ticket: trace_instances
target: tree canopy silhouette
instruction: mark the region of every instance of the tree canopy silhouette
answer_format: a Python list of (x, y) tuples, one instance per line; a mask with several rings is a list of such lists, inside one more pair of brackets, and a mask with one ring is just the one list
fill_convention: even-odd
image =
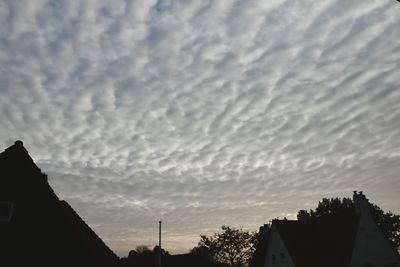
[(136, 247), (135, 251), (139, 254), (150, 253), (152, 252), (150, 248), (148, 246), (144, 245), (140, 245)]
[(192, 253), (197, 253), (202, 254), (203, 257), (207, 257), (217, 262), (229, 264), (230, 266), (237, 267), (244, 267), (249, 265), (249, 262), (255, 250), (258, 239), (258, 234), (254, 232), (251, 232), (240, 229), (232, 228), (228, 226), (221, 226), (222, 232), (217, 232), (210, 236), (202, 235), (197, 247), (192, 249)]

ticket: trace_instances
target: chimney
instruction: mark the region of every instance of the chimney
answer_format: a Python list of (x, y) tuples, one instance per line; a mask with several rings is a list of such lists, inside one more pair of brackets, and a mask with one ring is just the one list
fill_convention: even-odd
[(362, 191), (359, 191), (357, 194), (357, 191), (352, 191), (354, 192), (353, 197), (353, 201), (356, 212), (361, 214), (364, 215), (370, 215), (370, 207), (369, 202), (365, 195), (364, 195)]
[(297, 219), (298, 221), (302, 223), (306, 223), (311, 217), (309, 213), (308, 214), (307, 210), (301, 210), (298, 212)]
[(16, 140), (18, 141), (15, 141), (14, 145), (19, 146), (23, 146), (23, 142), (20, 140)]

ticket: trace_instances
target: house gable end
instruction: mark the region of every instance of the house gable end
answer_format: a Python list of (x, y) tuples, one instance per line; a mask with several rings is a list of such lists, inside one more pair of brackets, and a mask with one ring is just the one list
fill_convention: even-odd
[(360, 204), (361, 208), (360, 208), (356, 206), (357, 211), (360, 212), (360, 220), (357, 231), (351, 260), (350, 267), (380, 266), (400, 266), (400, 256), (393, 248), (383, 234), (379, 227), (371, 216), (369, 209), (361, 209), (365, 206), (368, 207), (368, 201), (362, 193), (358, 194), (356, 192), (353, 197), (356, 204)]
[(264, 267), (296, 267), (290, 254), (274, 222), (271, 227), (269, 239), (268, 240), (267, 251), (265, 259)]

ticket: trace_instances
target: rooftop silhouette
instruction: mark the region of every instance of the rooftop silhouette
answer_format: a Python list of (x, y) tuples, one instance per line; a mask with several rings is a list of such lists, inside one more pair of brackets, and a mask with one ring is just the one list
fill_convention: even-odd
[(261, 237), (253, 262), (253, 267), (284, 266), (309, 267), (317, 266), (336, 267), (375, 266), (400, 266), (400, 256), (380, 229), (371, 212), (373, 207), (363, 193), (354, 191), (353, 199), (350, 206), (337, 206), (336, 210), (321, 214), (313, 211), (309, 214), (305, 209), (298, 212), (297, 220), (272, 220), (271, 226), (265, 225), (260, 228)]
[(119, 259), (114, 253), (102, 240), (83, 220), (66, 201), (59, 199), (49, 184), (47, 177), (36, 165), (24, 147), (22, 141), (16, 141), (14, 145), (8, 148), (0, 154), (0, 168), (1, 172), (0, 185), (0, 240), (1, 262), (7, 262), (7, 266), (23, 266), (28, 263), (33, 266), (115, 266), (119, 263)]

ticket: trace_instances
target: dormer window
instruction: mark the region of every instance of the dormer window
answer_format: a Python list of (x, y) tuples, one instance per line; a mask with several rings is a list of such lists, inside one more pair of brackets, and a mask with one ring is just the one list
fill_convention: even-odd
[(12, 217), (13, 207), (13, 202), (7, 201), (0, 201), (0, 222), (10, 222)]

